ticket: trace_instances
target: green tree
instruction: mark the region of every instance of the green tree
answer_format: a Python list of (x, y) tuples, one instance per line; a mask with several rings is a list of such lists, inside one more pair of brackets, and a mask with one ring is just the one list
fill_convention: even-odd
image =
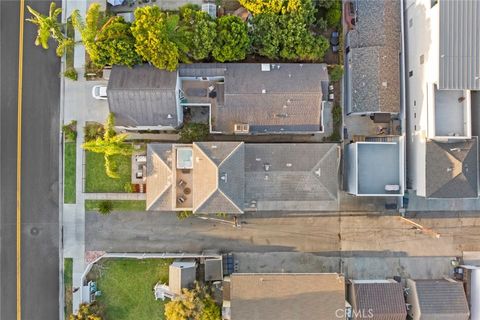
[(190, 143), (194, 141), (200, 141), (205, 140), (209, 133), (209, 126), (205, 124), (201, 123), (186, 123), (188, 124), (184, 124), (183, 128), (179, 131), (180, 136), (180, 140), (183, 142)]
[(342, 78), (343, 72), (343, 66), (341, 65), (329, 65), (328, 68), (331, 82), (332, 81), (338, 81)]
[(228, 15), (227, 16), (223, 16), (217, 20), (217, 36), (212, 53), (213, 57), (220, 62), (244, 60), (250, 47), (250, 40), (248, 34), (246, 25), (239, 17)]
[(197, 10), (199, 7), (191, 6), (183, 6), (180, 10), (180, 15), (181, 23), (185, 31), (185, 40), (189, 50), (189, 55), (195, 60), (203, 60), (209, 57), (212, 51), (216, 35), (216, 24), (207, 12)]
[(71, 320), (102, 320), (102, 318), (99, 314), (98, 307), (95, 303), (89, 304), (85, 304), (85, 303), (80, 305), (78, 312), (76, 315), (70, 315), (69, 318)]
[(254, 15), (262, 14), (266, 13), (271, 14), (298, 14), (302, 16), (309, 25), (314, 22), (316, 10), (311, 0), (239, 0), (240, 4), (243, 6)]
[(95, 40), (99, 31), (102, 27), (107, 21), (104, 12), (100, 11), (100, 3), (94, 3), (89, 6), (84, 21), (79, 12), (80, 11), (76, 10), (72, 13), (72, 23), (75, 29), (80, 33), (83, 43), (88, 54), (90, 58), (94, 63), (99, 60), (97, 52), (97, 47), (95, 43)]
[(151, 63), (158, 68), (173, 71), (178, 67), (179, 62), (188, 62), (188, 48), (185, 44), (185, 30), (179, 24), (179, 15), (168, 15), (160, 10), (158, 6), (147, 6), (145, 7), (140, 7), (135, 10), (135, 20), (131, 27), (132, 33), (135, 39), (135, 48), (137, 53), (145, 60)]
[(192, 290), (182, 289), (182, 295), (173, 299), (165, 305), (165, 314), (166, 320), (221, 320), (221, 314), (219, 307), (207, 292), (205, 287), (200, 287), (197, 282)]
[(254, 17), (253, 24), (253, 44), (254, 50), (263, 56), (273, 59), (279, 58), (291, 60), (302, 60), (317, 61), (322, 59), (329, 46), (328, 40), (324, 37), (319, 35), (315, 35), (308, 29), (303, 17), (299, 15), (295, 14), (278, 15), (274, 14), (261, 14)]
[(106, 174), (112, 178), (118, 178), (118, 168), (112, 156), (117, 155), (131, 155), (133, 151), (133, 148), (131, 144), (125, 142), (127, 135), (125, 134), (116, 134), (114, 127), (114, 117), (112, 113), (110, 113), (104, 126), (104, 133), (103, 137), (98, 137), (97, 139), (85, 142), (82, 146), (83, 149), (93, 152), (104, 154)]
[(58, 16), (62, 13), (62, 8), (56, 8), (56, 3), (51, 2), (48, 16), (43, 15), (29, 6), (26, 7), (33, 17), (25, 20), (38, 26), (37, 35), (35, 41), (35, 45), (40, 46), (40, 45), (45, 49), (49, 49), (48, 40), (51, 38), (57, 42), (56, 55), (62, 57), (67, 47), (73, 46), (75, 44), (74, 40), (68, 37), (62, 33), (62, 24), (58, 20)]

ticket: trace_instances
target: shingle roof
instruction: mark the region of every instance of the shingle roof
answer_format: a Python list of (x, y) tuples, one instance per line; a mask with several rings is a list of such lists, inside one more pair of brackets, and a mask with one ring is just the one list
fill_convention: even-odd
[(108, 100), (110, 111), (114, 113), (116, 118), (116, 124), (126, 126), (169, 126), (174, 127), (178, 126), (178, 120), (176, 100), (176, 83), (177, 73), (160, 70), (149, 65), (139, 65), (131, 68), (124, 66), (114, 66), (111, 72), (107, 90)]
[(262, 64), (226, 64), (225, 81), (224, 105), (217, 107), (215, 120), (213, 124), (213, 130), (232, 134), (235, 124), (246, 123), (250, 125), (250, 132), (313, 132), (321, 131), (322, 93), (322, 81), (328, 81), (328, 76), (325, 64), (270, 64), (270, 71), (262, 71)]
[(151, 144), (147, 145), (147, 175), (146, 182), (148, 186), (148, 191), (146, 194), (146, 206), (147, 210), (172, 210), (172, 200), (173, 196), (171, 164), (168, 160), (171, 156), (172, 144)]
[(477, 181), (478, 169), (478, 145), (477, 138), (475, 138), (462, 142), (443, 143), (435, 141), (428, 141), (426, 149), (426, 196), (433, 198), (474, 198), (478, 197), (478, 185)]
[(468, 318), (469, 310), (463, 286), (461, 282), (452, 282), (445, 280), (414, 280), (415, 283), (419, 306), (422, 320), (453, 320), (466, 319)]
[(349, 63), (351, 67), (351, 112), (389, 112), (393, 113), (400, 112), (400, 61), (399, 57), (401, 36), (400, 27), (400, 1), (374, 0), (367, 1), (356, 1), (358, 21), (354, 30), (349, 32), (350, 49), (351, 53)]
[(315, 203), (317, 210), (321, 207), (322, 201), (336, 201), (338, 189), (338, 166), (339, 160), (338, 145), (334, 144), (247, 144), (245, 148), (245, 199), (249, 204), (252, 200), (259, 202), (275, 202), (280, 211), (286, 202), (293, 202), (299, 210), (308, 203)]
[(360, 311), (365, 310), (372, 310), (373, 317), (369, 318), (373, 320), (405, 320), (407, 315), (406, 306), (403, 291), (403, 287), (401, 283), (394, 282), (384, 283), (373, 283), (353, 283), (350, 291), (351, 295), (349, 300), (354, 310)]
[(231, 307), (231, 320), (238, 320), (246, 319), (253, 320), (285, 320), (300, 319), (305, 320), (336, 319), (336, 311), (345, 309), (345, 286), (343, 277), (336, 274), (234, 274), (231, 277), (230, 289)]
[(477, 0), (460, 0), (456, 1), (439, 1), (440, 22), (439, 41), (439, 89), (461, 89), (480, 90), (480, 37), (479, 33), (480, 27), (480, 2)]

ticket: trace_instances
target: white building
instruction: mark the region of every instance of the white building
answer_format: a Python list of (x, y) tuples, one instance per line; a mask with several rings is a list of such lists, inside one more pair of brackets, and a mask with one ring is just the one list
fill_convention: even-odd
[(451, 0), (447, 1), (429, 0), (406, 0), (405, 5), (405, 22), (407, 54), (407, 153), (408, 187), (416, 191), (417, 195), (430, 198), (478, 198), (478, 148), (477, 138), (472, 135), (472, 95), (476, 95), (475, 90), (480, 90), (480, 40), (477, 33), (480, 28), (480, 3), (474, 0)]

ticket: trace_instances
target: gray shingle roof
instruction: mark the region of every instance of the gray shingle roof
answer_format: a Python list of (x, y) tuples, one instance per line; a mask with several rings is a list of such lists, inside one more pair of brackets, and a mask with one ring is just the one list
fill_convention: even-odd
[(160, 70), (149, 65), (139, 65), (132, 68), (124, 66), (114, 66), (111, 72), (107, 90), (108, 100), (110, 111), (115, 114), (117, 125), (132, 126), (170, 126), (174, 127), (178, 126), (178, 120), (176, 100), (176, 83), (177, 73)]
[(226, 64), (225, 81), (224, 105), (217, 107), (213, 129), (225, 133), (233, 133), (234, 124), (248, 123), (252, 132), (316, 132), (321, 130), (322, 90), (322, 81), (328, 81), (328, 76), (325, 64), (270, 64), (271, 71), (261, 71), (261, 64), (234, 64)]
[(456, 282), (452, 282), (445, 280), (415, 280), (415, 283), (421, 315), (421, 319), (430, 320), (451, 320), (468, 319), (469, 309), (462, 283)]
[(407, 315), (406, 306), (403, 291), (402, 283), (392, 282), (390, 283), (353, 283), (350, 292), (351, 296), (349, 298), (353, 308), (353, 310), (359, 311), (366, 310), (372, 310), (373, 317), (369, 319), (376, 320), (405, 320)]
[(219, 63), (195, 63), (191, 64), (181, 64), (178, 71), (180, 77), (212, 77), (216, 76), (223, 77), (225, 73), (227, 64)]
[(433, 198), (474, 198), (478, 197), (478, 185), (477, 181), (478, 169), (478, 142), (476, 136), (473, 139), (462, 142), (443, 143), (434, 141), (428, 141), (426, 149), (426, 196)]
[(239, 274), (233, 273), (231, 277), (230, 289), (231, 309), (231, 320), (291, 320), (295, 319), (310, 320), (325, 320), (336, 319), (336, 311), (345, 309), (345, 289), (344, 278), (336, 274), (258, 274)]
[(460, 0), (456, 1), (439, 1), (440, 10), (439, 53), (439, 89), (461, 89), (480, 90), (480, 37), (479, 33), (480, 27), (480, 2), (477, 0)]
[(351, 92), (351, 112), (388, 112), (395, 113), (400, 111), (400, 62), (399, 57), (401, 38), (400, 25), (401, 21), (400, 12), (400, 1), (376, 0), (367, 0), (365, 1), (356, 1), (358, 21), (354, 30), (349, 32), (350, 50), (351, 81), (352, 85)]
[(317, 204), (316, 208), (319, 209), (321, 201), (336, 201), (338, 189), (338, 146), (334, 144), (246, 144), (245, 149), (245, 173), (246, 177), (245, 186), (245, 200), (249, 203), (253, 200), (260, 202), (266, 201), (276, 202), (280, 211), (284, 202), (294, 202), (299, 209), (302, 207), (302, 202), (312, 202)]

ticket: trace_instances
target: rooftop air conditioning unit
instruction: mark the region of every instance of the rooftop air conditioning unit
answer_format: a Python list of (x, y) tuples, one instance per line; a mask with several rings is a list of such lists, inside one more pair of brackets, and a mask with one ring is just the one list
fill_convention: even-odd
[(249, 133), (249, 124), (235, 124), (234, 127), (234, 133), (239, 134), (245, 134)]

